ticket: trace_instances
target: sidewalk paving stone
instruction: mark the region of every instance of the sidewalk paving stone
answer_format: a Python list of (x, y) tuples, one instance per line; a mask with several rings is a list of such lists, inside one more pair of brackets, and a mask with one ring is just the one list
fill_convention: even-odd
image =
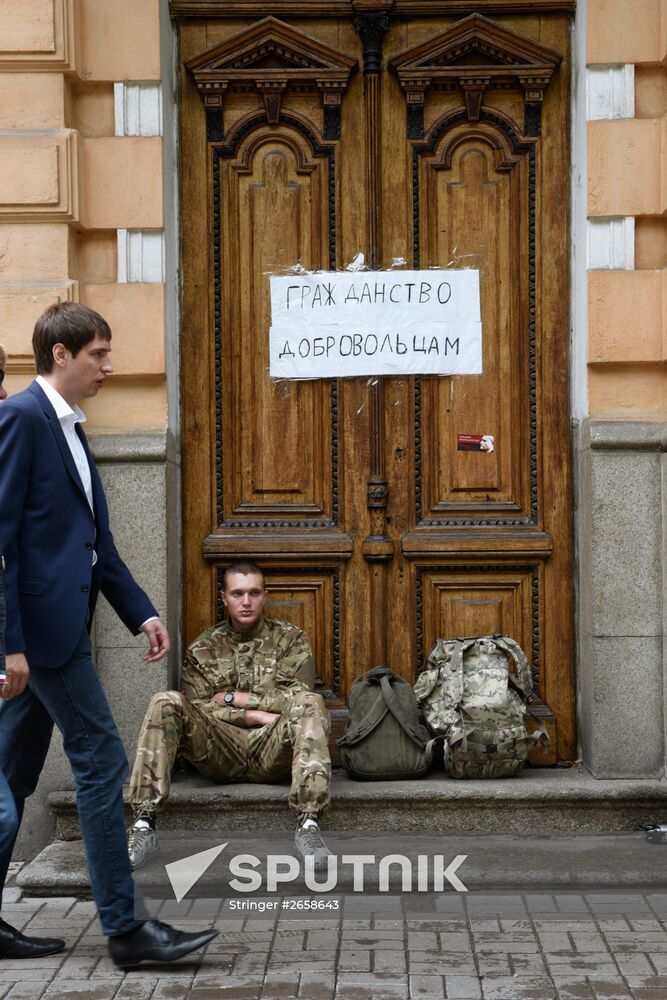
[[(472, 950), (472, 942), (475, 932), (471, 934), (466, 931), (459, 931), (457, 932), (443, 932), (440, 936), (442, 950), (448, 953), (470, 953)], [(419, 951), (424, 951), (421, 949), (415, 949)]]
[(655, 953), (649, 948), (647, 948), (645, 953), (658, 975), (667, 975), (667, 955), (663, 953)]
[(126, 979), (121, 985), (113, 1000), (149, 1000), (154, 992), (157, 982), (157, 978), (149, 978), (142, 980), (136, 980)]
[(118, 980), (112, 980), (108, 979), (95, 981), (55, 979), (43, 994), (44, 1000), (81, 1000), (113, 1000), (118, 990), (119, 984)]
[(259, 1000), (571, 1000), (667, 1000), (667, 895), (479, 893), (466, 898), (444, 896), (418, 912), (415, 900), (404, 901), (405, 920), (394, 915), (402, 901), (368, 899), (368, 916), (320, 915), (255, 917), (230, 915), (220, 900), (202, 899), (183, 904), (159, 903), (160, 913), (183, 929), (214, 925), (222, 932), (203, 952), (172, 966), (149, 965), (126, 973), (114, 967), (92, 903), (67, 897), (28, 899), (13, 889), (2, 914), (11, 923), (39, 934), (65, 937), (68, 947), (64, 953), (27, 961), (0, 961), (0, 1000)]
[(7, 969), (4, 962), (0, 961), (0, 985), (7, 982), (26, 981), (30, 981), (36, 983), (43, 983), (48, 982), (54, 977), (55, 969), (51, 968), (35, 968), (26, 970), (13, 968)]
[(3, 1000), (35, 1000), (42, 997), (44, 993), (36, 991), (36, 985), (33, 981), (27, 980), (12, 984), (10, 991), (4, 995)]
[(585, 978), (578, 976), (562, 976), (552, 973), (551, 977), (556, 989), (558, 1000), (592, 1000), (594, 996), (593, 988), (590, 982)]
[(560, 974), (578, 975), (592, 979), (618, 975), (618, 971), (611, 955), (605, 953), (604, 955), (594, 956), (583, 956), (570, 959), (562, 959), (558, 956), (545, 955), (547, 967), (551, 973)]
[(324, 980), (318, 975), (307, 972), (300, 975), (299, 997), (303, 997), (306, 1000), (333, 1000), (335, 989), (335, 981), (332, 976), (330, 979)]
[(513, 967), (515, 975), (536, 974), (547, 974), (547, 970), (545, 960), (541, 954), (524, 954), (520, 955), (510, 955), (510, 962)]
[(662, 976), (658, 975), (638, 976), (633, 974), (625, 976), (626, 980), (631, 988), (658, 989), (662, 989), (667, 994), (667, 976)]
[(261, 1000), (294, 1000), (298, 997), (299, 983), (299, 978), (297, 975), (293, 980), (281, 982), (271, 983), (264, 982), (261, 994)]
[(513, 976), (513, 972), (508, 955), (492, 955), (488, 956), (480, 955), (475, 956), (478, 973), (480, 977), (493, 976)]
[(630, 955), (631, 956), (614, 954), (614, 958), (618, 966), (620, 971), (624, 976), (635, 975), (643, 975), (650, 976), (654, 972), (652, 965), (647, 956), (642, 954)]
[(403, 1000), (408, 996), (408, 980), (406, 976), (390, 978), (374, 974), (342, 974), (337, 977), (336, 997), (346, 1000), (360, 1000), (367, 997), (376, 1000), (381, 997)]
[(191, 993), (192, 980), (174, 978), (170, 976), (160, 977), (151, 996), (151, 1000), (189, 1000)]
[[(210, 987), (195, 985), (185, 996), (189, 1000), (220, 1000), (220, 998), (227, 998), (227, 1000), (258, 1000), (262, 991), (262, 981), (250, 981), (244, 982), (237, 980), (224, 986)], [(156, 992), (150, 1000), (180, 1000), (180, 998), (172, 997)]]
[(621, 978), (617, 980), (607, 980), (593, 981), (592, 986), (596, 1000), (626, 1000), (632, 996), (630, 991), (625, 983)]
[(482, 996), (482, 991), (481, 982), (477, 977), (469, 976), (445, 975), (446, 993), (448, 1000), (476, 1000)]
[(530, 979), (501, 976), (497, 977), (485, 976), (482, 982), (482, 988), (484, 1000), (555, 1000), (556, 996), (555, 989), (551, 980), (547, 977), (535, 977)]
[(487, 939), (480, 941), (475, 940), (477, 952), (484, 955), (502, 954), (503, 953), (509, 954), (536, 953), (539, 949), (539, 944), (537, 940), (527, 941), (507, 941), (501, 936), (497, 940)]
[(457, 952), (453, 952), (446, 948), (442, 952), (438, 953), (432, 952), (409, 952), (409, 960), (411, 967), (417, 964), (438, 966), (445, 965), (453, 967), (449, 970), (454, 973), (463, 966), (470, 966), (474, 964), (473, 954), (472, 949), (469, 953)]
[(343, 972), (362, 971), (366, 972), (371, 971), (371, 955), (370, 951), (352, 950), (341, 950), (338, 960), (337, 966), (339, 971)]
[(443, 977), (435, 975), (431, 976), (416, 976), (414, 975), (409, 977), (409, 992), (410, 1000), (441, 1000), (445, 995), (445, 990)]

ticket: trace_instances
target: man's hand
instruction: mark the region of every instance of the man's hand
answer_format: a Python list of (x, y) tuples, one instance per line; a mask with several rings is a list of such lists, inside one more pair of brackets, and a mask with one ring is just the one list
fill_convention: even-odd
[(248, 727), (258, 727), (270, 724), (280, 717), (277, 714), (256, 709), (247, 709), (245, 712), (245, 722)]
[[(245, 726), (249, 728), (267, 725), (279, 718), (278, 714), (256, 709), (245, 709), (243, 719)], [(251, 696), (251, 692), (243, 691), (235, 691), (233, 703), (227, 707), (244, 708)], [(209, 699), (210, 703), (225, 704), (225, 692), (218, 692)]]
[(7, 654), (5, 667), (6, 673), (6, 681), (0, 688), (0, 697), (7, 700), (23, 692), (26, 686), (29, 675), (29, 668), (26, 656), (22, 653)]
[(142, 626), (142, 630), (147, 637), (149, 645), (149, 650), (144, 656), (144, 662), (154, 662), (159, 660), (167, 654), (170, 648), (170, 642), (168, 633), (166, 628), (158, 618), (147, 622)]

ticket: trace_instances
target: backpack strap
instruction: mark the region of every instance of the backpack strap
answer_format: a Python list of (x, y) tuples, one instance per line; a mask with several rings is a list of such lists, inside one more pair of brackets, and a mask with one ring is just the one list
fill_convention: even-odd
[(435, 666), (433, 667), (425, 667), (419, 675), (415, 683), (414, 688), (417, 704), (420, 708), (433, 692), (440, 678), (440, 667)]
[(527, 738), (532, 741), (533, 747), (540, 741), (542, 753), (546, 755), (548, 752), (547, 744), (549, 740), (549, 735), (542, 720), (535, 713), (531, 711), (530, 707), (526, 706), (527, 713), (536, 724), (536, 731)]
[[(500, 743), (492, 744), (484, 744), (480, 742), (466, 739), (465, 735), (451, 742), (452, 747), (460, 742), (462, 751), (469, 749), (476, 750), (488, 753), (493, 753), (503, 751), (513, 746), (517, 742), (513, 739), (506, 740)], [(530, 745), (531, 750), (538, 742), (542, 742), (542, 752), (547, 753), (546, 743), (549, 738), (543, 724), (538, 721), (538, 730), (531, 734), (526, 736), (525, 739)]]
[(381, 690), (377, 695), (371, 707), (359, 723), (353, 728), (344, 733), (336, 742), (336, 746), (351, 746), (366, 738), (382, 721), (389, 710)]
[(468, 743), (468, 733), (474, 729), (472, 722), (467, 725), (464, 717), (468, 715), (462, 703), (464, 691), (464, 655), (467, 649), (475, 644), (477, 640), (474, 636), (462, 638), (457, 637), (455, 641), (451, 659), (450, 670), (456, 673), (457, 692), (453, 702), (453, 707), (459, 713), (462, 737), (453, 739), (449, 736), (446, 740), (450, 747), (460, 742), (464, 753), (467, 749)]
[(392, 687), (388, 676), (384, 675), (381, 679), (381, 691), (383, 699), (391, 713), (409, 738), (422, 749), (426, 747), (430, 740), (429, 736), (422, 727), (411, 724), (404, 714), (403, 709)]
[(491, 637), (495, 644), (509, 656), (515, 664), (517, 669), (517, 674), (515, 678), (510, 674), (510, 683), (527, 701), (533, 691), (533, 686), (531, 670), (526, 656), (520, 645), (513, 639), (507, 636), (495, 635)]
[(455, 697), (452, 698), (455, 707), (460, 707), (463, 696), (464, 688), (464, 654), (466, 650), (476, 642), (475, 638), (458, 638), (454, 639), (449, 670), (456, 674), (457, 691)]

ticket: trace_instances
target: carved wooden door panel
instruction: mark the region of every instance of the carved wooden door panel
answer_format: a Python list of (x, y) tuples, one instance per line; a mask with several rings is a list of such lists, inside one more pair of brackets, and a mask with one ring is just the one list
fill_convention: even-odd
[[(276, 1), (265, 19), (250, 1), (171, 0), (179, 25), (183, 278), (183, 467), (186, 640), (215, 618), (220, 568), (240, 555), (257, 558), (268, 570), (269, 612), (301, 624), (313, 640), (321, 682), (334, 710), (345, 703), (353, 677), (381, 662), (413, 680), (435, 637), (505, 632), (520, 640), (531, 660), (542, 712), (553, 737), (548, 761), (573, 758), (571, 503), (567, 377), (568, 305), (568, 2), (514, 3), (512, 16), (459, 15), (457, 4)], [(385, 267), (402, 257), (409, 267), (475, 267), (480, 271), (485, 372), (480, 376), (276, 382), (268, 376), (269, 276), (297, 263), (308, 269), (341, 269), (361, 250), (371, 266)], [(492, 435), (493, 453), (459, 451), (459, 435)]]

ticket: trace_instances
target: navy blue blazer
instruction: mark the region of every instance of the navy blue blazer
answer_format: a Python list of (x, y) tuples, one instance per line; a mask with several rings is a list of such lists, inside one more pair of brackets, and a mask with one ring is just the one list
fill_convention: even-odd
[[(0, 551), (4, 551), (6, 568), (5, 587), (7, 617), (6, 646), (7, 653), (24, 651), (31, 667), (56, 667), (65, 664), (74, 651), (85, 626), (90, 622), (100, 590), (131, 632), (137, 635), (143, 622), (157, 613), (146, 594), (136, 583), (116, 549), (109, 526), (108, 508), (102, 485), (81, 426), (76, 425), (90, 464), (95, 512), (94, 517), (69, 448), (54, 409), (36, 380), (27, 389), (0, 403)], [(97, 563), (92, 565), (93, 548), (97, 554)]]

